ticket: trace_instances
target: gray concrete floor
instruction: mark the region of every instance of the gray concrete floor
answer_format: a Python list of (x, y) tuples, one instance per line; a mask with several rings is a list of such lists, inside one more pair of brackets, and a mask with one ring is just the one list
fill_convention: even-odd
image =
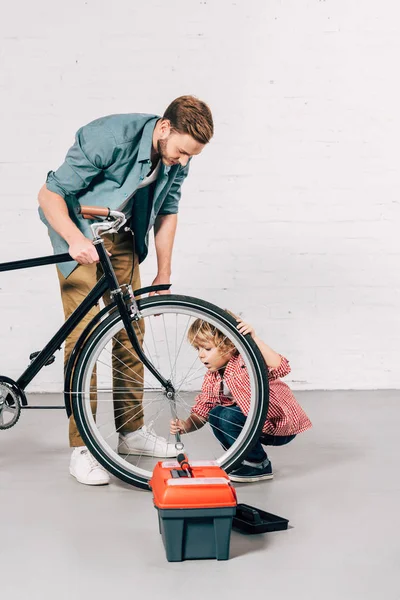
[(286, 447), (271, 449), (269, 453), (274, 467), (275, 480), (248, 485), (236, 485), (239, 501), (249, 503), (290, 519), (290, 530), (250, 537), (233, 532), (231, 542), (231, 559), (223, 563), (213, 560), (167, 563), (150, 494), (128, 486), (114, 479), (109, 487), (93, 488), (78, 484), (68, 473), (69, 451), (66, 442), (66, 420), (63, 411), (24, 411), (18, 424), (12, 430), (0, 432), (0, 499), (1, 517), (0, 544), (1, 600), (11, 600), (25, 598), (47, 600), (155, 597), (168, 598), (243, 598), (256, 592), (266, 598), (322, 600), (400, 599), (400, 502), (398, 430), (400, 419), (399, 391), (370, 392), (304, 392), (296, 394), (315, 426)]

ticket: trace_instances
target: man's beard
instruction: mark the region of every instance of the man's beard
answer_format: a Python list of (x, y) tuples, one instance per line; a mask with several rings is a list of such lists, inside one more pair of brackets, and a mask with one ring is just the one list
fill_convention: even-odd
[(163, 160), (169, 161), (168, 155), (166, 151), (167, 144), (169, 137), (168, 135), (168, 138), (164, 139), (159, 139), (157, 143), (157, 151), (159, 155), (161, 160), (165, 159)]

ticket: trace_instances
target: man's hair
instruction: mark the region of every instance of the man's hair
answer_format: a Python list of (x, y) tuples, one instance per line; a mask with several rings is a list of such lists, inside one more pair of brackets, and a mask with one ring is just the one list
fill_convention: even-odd
[(177, 98), (169, 105), (162, 118), (170, 120), (171, 128), (177, 132), (183, 134), (188, 134), (198, 142), (202, 144), (207, 144), (213, 136), (214, 130), (212, 115), (208, 105), (193, 96), (182, 96)]
[(211, 341), (219, 350), (223, 354), (229, 354), (236, 355), (238, 352), (234, 344), (220, 331), (214, 326), (208, 322), (201, 319), (196, 319), (189, 328), (187, 336), (189, 342), (192, 346), (196, 346), (198, 344), (206, 343)]

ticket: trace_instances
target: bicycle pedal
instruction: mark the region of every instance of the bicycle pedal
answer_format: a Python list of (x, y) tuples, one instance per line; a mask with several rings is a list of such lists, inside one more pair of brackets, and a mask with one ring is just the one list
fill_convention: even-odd
[[(53, 354), (47, 361), (45, 364), (45, 366), (52, 365), (50, 364), (54, 363), (56, 357)], [(32, 353), (31, 353), (29, 357), (30, 361), (32, 361), (39, 355), (41, 351), (37, 351)]]

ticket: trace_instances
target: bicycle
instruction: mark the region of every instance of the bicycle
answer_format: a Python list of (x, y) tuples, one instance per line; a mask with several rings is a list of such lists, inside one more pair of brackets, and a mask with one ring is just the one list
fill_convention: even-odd
[[(156, 425), (158, 434), (169, 435), (169, 424), (171, 417), (184, 419), (190, 413), (191, 403), (189, 399), (206, 370), (187, 340), (188, 329), (197, 318), (206, 321), (221, 331), (234, 345), (242, 357), (247, 368), (251, 386), (250, 409), (241, 433), (233, 445), (227, 450), (221, 447), (208, 426), (185, 436), (185, 448), (192, 461), (208, 458), (214, 460), (228, 472), (237, 466), (251, 449), (261, 433), (268, 409), (268, 376), (266, 366), (259, 349), (249, 335), (244, 336), (237, 331), (235, 319), (227, 312), (204, 300), (184, 295), (157, 295), (141, 298), (145, 294), (169, 289), (169, 285), (150, 286), (135, 290), (128, 284), (120, 284), (117, 280), (102, 237), (106, 233), (117, 233), (126, 223), (125, 214), (107, 208), (82, 206), (80, 212), (86, 218), (92, 220), (91, 227), (103, 274), (93, 289), (42, 350), (30, 355), (30, 364), (16, 381), (6, 376), (0, 376), (0, 430), (10, 429), (18, 422), (22, 409), (30, 407), (24, 390), (43, 367), (54, 362), (56, 353), (71, 332), (108, 290), (113, 301), (100, 310), (82, 332), (65, 367), (64, 407), (68, 416), (73, 413), (82, 438), (92, 454), (111, 474), (132, 485), (147, 489), (155, 464), (159, 458), (150, 453), (119, 455), (117, 444), (118, 431), (115, 424), (116, 414), (127, 421), (135, 417), (134, 410), (141, 410), (150, 435)], [(143, 378), (132, 377), (126, 367), (116, 361), (113, 351), (121, 331), (126, 332), (130, 345), (128, 349), (143, 365)], [(71, 261), (71, 255), (64, 254), (10, 262), (0, 264), (0, 272)], [(138, 404), (123, 413), (113, 405), (116, 400), (132, 390), (139, 396)], [(174, 442), (178, 454), (184, 447), (178, 433)]]

